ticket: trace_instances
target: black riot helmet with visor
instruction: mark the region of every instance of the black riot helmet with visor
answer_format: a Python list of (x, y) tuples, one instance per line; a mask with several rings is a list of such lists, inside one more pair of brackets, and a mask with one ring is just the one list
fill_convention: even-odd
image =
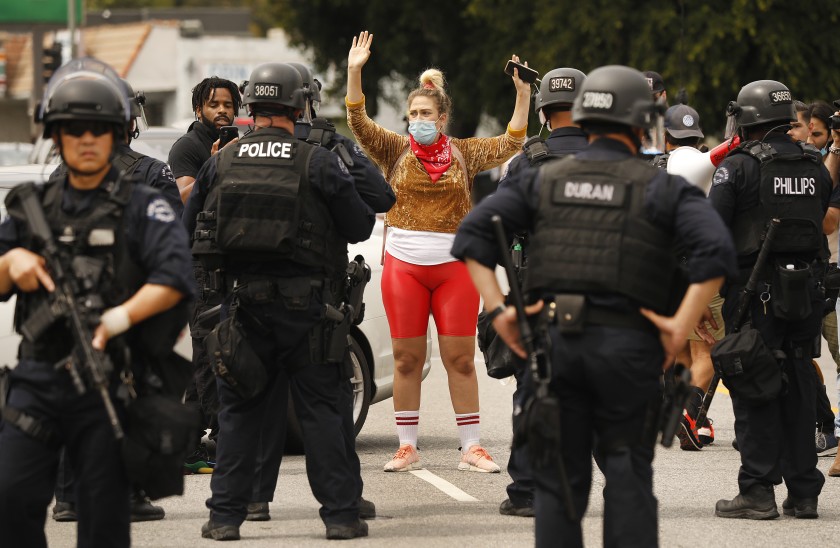
[(289, 117), (292, 121), (296, 121), (294, 111), (303, 110), (307, 107), (306, 94), (303, 84), (303, 80), (297, 69), (287, 63), (265, 63), (255, 68), (247, 81), (243, 85), (243, 104), (252, 116), (274, 116), (281, 115)]
[(557, 110), (570, 110), (579, 93), (581, 86), (586, 78), (585, 73), (573, 68), (557, 68), (550, 71), (543, 76), (539, 89), (534, 96), (534, 109), (538, 114), (541, 124), (545, 125), (550, 117), (551, 112)]
[(772, 80), (758, 80), (743, 86), (739, 92), (736, 101), (732, 101), (728, 104), (726, 113), (735, 124), (727, 124), (730, 126), (734, 125), (738, 128), (746, 128), (776, 124), (778, 129), (784, 129), (797, 119), (796, 111), (790, 90), (780, 82)]
[(44, 123), (43, 138), (50, 138), (57, 124), (67, 121), (105, 122), (113, 127), (116, 136), (121, 140), (131, 120), (131, 111), (124, 85), (118, 74), (108, 65), (96, 59), (88, 57), (70, 61), (58, 70), (49, 81), (36, 114), (36, 120)]
[(303, 81), (303, 85), (306, 92), (306, 99), (309, 107), (303, 110), (301, 121), (310, 125), (313, 118), (317, 117), (317, 113), (320, 108), (321, 98), (320, 92), (322, 87), (321, 82), (313, 77), (311, 70), (305, 65), (301, 63), (291, 62), (287, 64), (295, 68), (300, 74)]
[(657, 115), (665, 112), (652, 99), (650, 88), (644, 75), (636, 69), (619, 65), (610, 65), (595, 69), (587, 76), (575, 101), (572, 110), (573, 121), (584, 126), (593, 124), (600, 125), (625, 126), (639, 128), (651, 128), (656, 122)]
[(135, 92), (128, 80), (122, 79), (122, 83), (125, 89), (130, 109), (130, 113), (132, 120), (129, 124), (129, 133), (131, 138), (136, 139), (139, 135), (141, 130), (145, 131), (148, 127), (144, 107), (146, 100), (145, 94), (141, 91)]

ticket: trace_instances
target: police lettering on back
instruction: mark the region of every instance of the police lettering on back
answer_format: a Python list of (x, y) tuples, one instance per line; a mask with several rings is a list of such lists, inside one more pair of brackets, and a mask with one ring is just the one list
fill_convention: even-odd
[(245, 143), (241, 144), (237, 153), (237, 157), (266, 158), (280, 158), (289, 159), (293, 158), (293, 143), (289, 142), (260, 142), (258, 143)]
[(806, 195), (813, 196), (815, 193), (815, 179), (810, 177), (773, 177), (774, 195)]
[(583, 205), (587, 202), (592, 202), (591, 205), (619, 207), (624, 203), (625, 190), (625, 185), (612, 183), (600, 183), (567, 181), (560, 185), (558, 184), (553, 190), (552, 199), (554, 203), (571, 203), (579, 205)]

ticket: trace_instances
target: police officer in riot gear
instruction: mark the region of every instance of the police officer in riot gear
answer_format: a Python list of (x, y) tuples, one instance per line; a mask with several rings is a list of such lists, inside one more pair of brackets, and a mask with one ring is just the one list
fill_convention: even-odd
[[(539, 135), (528, 139), (523, 147), (523, 153), (512, 160), (504, 177), (499, 184), (500, 189), (506, 187), (514, 175), (552, 159), (562, 158), (583, 150), (587, 144), (586, 135), (572, 119), (571, 108), (586, 77), (585, 73), (573, 68), (556, 68), (546, 73), (534, 98), (534, 107), (539, 116), (541, 123), (552, 132), (544, 142)], [(527, 456), (527, 449), (523, 446), (516, 446), (512, 448), (507, 468), (512, 480), (507, 489), (508, 498), (501, 503), (499, 510), (501, 514), (528, 517), (534, 516), (533, 506), (534, 488), (531, 468)], [(495, 341), (495, 334), (491, 328), (487, 337), (482, 342), (486, 360), (502, 360), (507, 358), (494, 350), (499, 346), (505, 353), (509, 352), (501, 340)], [(523, 404), (527, 396), (524, 392), (524, 369), (520, 367), (515, 369), (517, 387), (513, 395), (514, 408)], [(486, 319), (486, 312), (479, 314), (479, 334)]]
[(745, 85), (726, 111), (737, 121), (742, 144), (726, 157), (714, 173), (710, 200), (732, 233), (738, 258), (739, 275), (729, 279), (721, 294), (726, 299), (723, 312), (728, 334), (735, 328), (733, 318), (745, 282), (754, 265), (770, 220), (775, 218), (781, 220), (771, 245), (769, 258), (761, 268), (758, 288), (748, 304), (746, 319), (775, 356), (771, 368), (780, 363), (787, 387), (759, 402), (731, 389), (735, 420), (735, 431), (741, 454), (741, 467), (738, 474), (739, 494), (732, 500), (720, 500), (715, 507), (717, 517), (771, 519), (778, 516), (773, 486), (785, 481), (789, 494), (783, 505), (783, 513), (801, 518), (817, 518), (817, 499), (824, 482), (813, 447), (815, 416), (815, 395), (811, 360), (815, 342), (819, 337), (823, 306), (815, 263), (822, 245), (822, 222), (833, 186), (817, 149), (794, 141), (786, 133), (796, 116), (790, 92), (780, 81), (762, 80)]
[[(660, 374), (669, 365), (725, 276), (735, 268), (731, 239), (701, 192), (681, 178), (670, 176), (635, 157), (645, 129), (654, 123), (655, 106), (643, 74), (624, 66), (607, 66), (589, 73), (572, 108), (573, 119), (589, 137), (589, 146), (578, 154), (522, 172), (506, 187), (484, 201), (466, 217), (459, 230), (451, 253), (466, 262), (487, 309), (493, 311), (495, 329), (517, 354), (524, 357), (514, 308), (506, 307), (493, 270), (500, 256), (491, 231), (491, 216), (499, 215), (507, 232), (529, 231), (531, 243), (525, 286), (530, 303), (529, 314), (539, 313), (551, 344), (544, 347), (550, 358), (550, 391), (560, 403), (560, 455), (547, 461), (563, 460), (567, 484), (555, 464), (534, 467), (537, 546), (582, 546), (581, 521), (590, 491), (593, 446), (606, 477), (604, 520), (604, 546), (657, 545), (657, 512), (652, 487), (653, 442), (646, 425), (661, 402)], [(670, 249), (680, 239), (692, 251), (688, 257), (691, 284), (677, 307), (670, 297), (677, 267)], [(570, 489), (575, 521), (570, 518), (561, 493), (564, 482)], [(531, 455), (539, 450), (528, 440)]]
[(353, 433), (349, 373), (342, 367), (347, 340), (331, 340), (346, 317), (336, 316), (338, 284), (347, 267), (346, 244), (369, 238), (375, 219), (372, 209), (363, 202), (343, 161), (329, 151), (294, 138), (294, 125), (305, 106), (304, 84), (297, 70), (287, 64), (269, 63), (255, 68), (244, 91), (244, 102), (254, 119), (255, 131), (223, 150), (201, 169), (183, 219), (193, 238), (193, 252), (224, 285), (223, 321), (206, 340), (214, 358), (221, 408), (216, 467), (211, 482), (210, 519), (202, 529), (202, 536), (222, 540), (237, 539), (252, 494), (262, 421), (285, 425), (289, 390), (300, 422), (309, 465), (306, 470), (330, 540), (367, 536), (367, 524), (359, 519), (360, 485), (354, 443), (346, 438)]
[[(306, 92), (306, 106), (295, 124), (294, 137), (332, 151), (340, 158), (353, 178), (356, 189), (363, 201), (376, 213), (385, 213), (394, 205), (396, 198), (390, 186), (376, 166), (353, 141), (337, 133), (334, 126), (329, 120), (317, 117), (317, 107), (321, 101), (320, 91), (321, 83), (315, 79), (307, 66), (299, 63), (288, 63), (300, 73)], [(254, 490), (246, 519), (252, 521), (265, 521), (270, 519), (269, 504), (273, 499), (284, 448), (283, 431), (273, 421), (265, 421), (260, 441), (260, 455), (256, 467)], [(361, 479), (360, 464), (354, 450), (355, 428), (344, 437), (349, 444), (348, 454), (351, 458), (355, 476)], [(376, 517), (375, 505), (362, 497), (359, 502), (360, 518), (369, 519)], [(359, 491), (361, 497), (362, 489), (360, 484)]]
[(188, 270), (190, 257), (186, 235), (168, 201), (157, 191), (122, 178), (112, 162), (130, 119), (130, 110), (118, 77), (110, 67), (92, 59), (74, 60), (53, 76), (43, 102), (44, 136), (54, 139), (68, 173), (39, 187), (19, 186), (6, 198), (10, 217), (0, 225), (0, 295), (5, 300), (16, 294), (16, 329), (25, 335), (19, 349), (20, 363), (10, 374), (10, 390), (0, 386), (0, 403), (6, 402), (0, 425), (0, 530), (9, 546), (47, 546), (43, 530), (46, 510), (53, 495), (60, 448), (64, 447), (77, 479), (78, 542), (79, 547), (129, 546), (130, 485), (121, 454), (121, 445), (100, 392), (96, 390), (86, 362), (79, 359), (80, 345), (67, 317), (44, 315), (57, 283), (65, 279), (46, 267), (44, 256), (52, 250), (34, 232), (23, 206), (33, 196), (40, 201), (62, 264), (72, 264), (72, 269), (62, 267), (76, 289), (71, 298), (84, 306), (83, 322), (89, 322), (94, 352), (104, 351), (114, 366), (110, 375), (103, 371), (118, 424), (124, 419), (130, 392), (118, 389), (150, 356), (170, 352), (174, 339), (144, 340), (146, 328), (166, 311), (176, 335), (187, 315), (168, 314), (193, 292)]
[[(140, 131), (139, 122), (146, 119), (142, 109), (146, 97), (141, 93), (135, 93), (129, 82), (122, 78), (121, 83), (123, 84), (130, 110), (130, 119), (124, 140), (116, 144), (116, 151), (112, 164), (123, 177), (159, 190), (179, 217), (183, 209), (175, 180), (168, 165), (155, 158), (147, 156), (130, 148), (130, 140), (138, 138)], [(62, 522), (77, 521), (74, 474), (66, 459), (64, 450), (62, 452), (55, 493), (56, 501), (52, 515), (54, 520)], [(131, 521), (147, 521), (163, 519), (166, 513), (161, 506), (152, 505), (144, 494), (134, 491), (132, 494)], [(60, 181), (68, 175), (66, 165), (62, 163), (50, 176), (49, 181)]]

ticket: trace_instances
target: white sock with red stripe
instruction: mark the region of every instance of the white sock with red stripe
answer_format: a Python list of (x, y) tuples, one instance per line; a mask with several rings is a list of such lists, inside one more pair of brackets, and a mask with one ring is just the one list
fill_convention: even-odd
[(416, 448), (418, 435), (419, 410), (414, 411), (395, 411), (395, 417), (400, 445), (410, 444)]
[(478, 411), (473, 413), (459, 414), (455, 414), (461, 445), (461, 449), (462, 453), (466, 453), (472, 445), (480, 445), (480, 414)]

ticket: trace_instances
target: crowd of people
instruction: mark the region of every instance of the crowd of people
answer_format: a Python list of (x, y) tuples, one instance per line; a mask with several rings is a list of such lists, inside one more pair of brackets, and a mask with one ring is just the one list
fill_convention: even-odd
[[(366, 114), (361, 71), (372, 54), (373, 34), (354, 36), (347, 60), (347, 121), (355, 143), (319, 116), (320, 84), (306, 65), (276, 62), (259, 65), (241, 86), (219, 77), (204, 78), (192, 91), (193, 124), (170, 150), (168, 165), (132, 151), (143, 101), (110, 67), (93, 59), (73, 60), (52, 77), (38, 115), (63, 162), (43, 186), (22, 185), (7, 198), (9, 217), (0, 226), (0, 297), (17, 296), (15, 328), (23, 335), (16, 369), (0, 372), (0, 527), (13, 546), (45, 546), (44, 519), (53, 495), (56, 521), (78, 521), (78, 546), (129, 546), (129, 521), (164, 519), (164, 511), (150, 500), (183, 492), (183, 473), (212, 473), (203, 538), (238, 541), (244, 520), (268, 520), (283, 455), (286, 418), (291, 403), (302, 430), (309, 479), (329, 540), (365, 537), (376, 505), (365, 498), (352, 414), (353, 396), (345, 361), (347, 332), (354, 319), (347, 292), (348, 245), (370, 237), (377, 214), (385, 214), (382, 293), (394, 354), (394, 411), (398, 448), (382, 470), (402, 473), (422, 466), (418, 445), (420, 397), (429, 315), (435, 322), (461, 449), (457, 470), (498, 474), (500, 466), (482, 445), (475, 355), (477, 323), (486, 362), (515, 376), (513, 445), (507, 468), (512, 480), (499, 513), (534, 518), (537, 546), (580, 546), (594, 460), (605, 476), (604, 545), (658, 545), (657, 502), (653, 492), (653, 451), (663, 419), (662, 395), (676, 385), (676, 362), (691, 369), (691, 384), (678, 406), (680, 448), (695, 452), (716, 441), (708, 409), (721, 380), (731, 392), (740, 462), (735, 497), (718, 501), (714, 513), (721, 518), (772, 519), (779, 516), (773, 487), (786, 482), (782, 513), (802, 519), (816, 519), (823, 478), (817, 456), (836, 454), (840, 429), (816, 363), (822, 334), (840, 373), (837, 325), (837, 244), (827, 244), (840, 222), (840, 126), (827, 102), (797, 102), (790, 88), (772, 79), (747, 83), (722, 111), (730, 123), (723, 143), (709, 150), (697, 111), (682, 101), (670, 106), (663, 76), (614, 64), (587, 73), (561, 66), (544, 74), (533, 96), (541, 131), (526, 141), (531, 88), (514, 68), (515, 107), (503, 134), (491, 138), (458, 138), (445, 133), (454, 109), (441, 71), (426, 69), (406, 100), (407, 136), (382, 127)], [(510, 162), (496, 192), (474, 206), (471, 194), (475, 175)], [(193, 364), (183, 364), (171, 349), (179, 329), (190, 321)], [(507, 248), (517, 257), (511, 295), (503, 294), (494, 270), (509, 261)], [(225, 143), (223, 132), (244, 107), (253, 128)], [(840, 476), (840, 454), (828, 474)]]

